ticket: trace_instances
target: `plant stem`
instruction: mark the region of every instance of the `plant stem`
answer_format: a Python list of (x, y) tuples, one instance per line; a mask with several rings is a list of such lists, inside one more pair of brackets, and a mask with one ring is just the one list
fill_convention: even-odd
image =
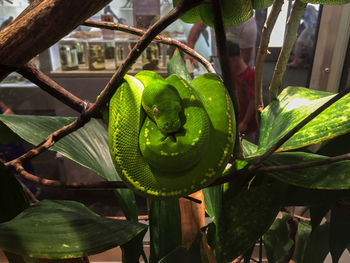
[(307, 3), (305, 3), (300, 0), (296, 0), (293, 7), (290, 17), (288, 18), (287, 25), (286, 35), (284, 41), (283, 46), (280, 52), (279, 57), (276, 64), (274, 72), (269, 89), (270, 101), (276, 99), (282, 82), (282, 78), (286, 69), (287, 63), (294, 44), (297, 38), (297, 32), (300, 22), (302, 16), (306, 8)]
[(256, 108), (259, 114), (261, 113), (264, 107), (263, 98), (263, 88), (262, 84), (263, 76), (263, 68), (265, 59), (268, 52), (268, 46), (270, 39), (271, 34), (276, 22), (282, 7), (284, 0), (275, 0), (272, 7), (271, 11), (264, 25), (260, 42), (257, 53), (255, 68), (255, 92)]
[[(215, 73), (215, 71), (211, 63), (198, 53), (194, 50), (185, 44), (175, 39), (170, 38), (158, 35), (153, 40), (156, 42), (169, 45), (176, 47), (185, 53), (195, 58), (206, 68), (208, 72)], [(117, 23), (112, 22), (98, 21), (87, 19), (83, 25), (94, 27), (120, 31), (128, 33), (133, 35), (142, 36), (147, 32), (141, 29)]]
[[(235, 117), (237, 124), (236, 130), (238, 128), (239, 114), (239, 105), (236, 88), (230, 66), (227, 48), (227, 43), (224, 25), (222, 14), (221, 4), (221, 0), (212, 0), (211, 2), (212, 12), (214, 16), (214, 24), (215, 38), (220, 65), (222, 73), (223, 81), (227, 89), (231, 99), (235, 113)], [(244, 155), (241, 147), (238, 130), (236, 131), (235, 144), (234, 154), (234, 158), (240, 158)]]

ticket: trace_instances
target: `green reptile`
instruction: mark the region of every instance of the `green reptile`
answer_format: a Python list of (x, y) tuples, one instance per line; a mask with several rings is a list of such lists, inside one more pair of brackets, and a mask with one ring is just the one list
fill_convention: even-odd
[(109, 145), (111, 156), (117, 171), (127, 185), (140, 194), (148, 197), (159, 198), (180, 197), (198, 190), (210, 184), (222, 174), (233, 150), (236, 126), (233, 109), (230, 98), (223, 84), (218, 76), (214, 74), (205, 74), (195, 79), (189, 84), (177, 75), (172, 75), (165, 80), (155, 72), (143, 71), (134, 76), (125, 75), (125, 81), (117, 90), (110, 101), (109, 110)]

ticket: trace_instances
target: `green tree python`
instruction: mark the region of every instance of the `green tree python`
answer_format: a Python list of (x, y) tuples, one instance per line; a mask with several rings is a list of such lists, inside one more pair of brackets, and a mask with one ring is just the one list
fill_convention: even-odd
[(216, 74), (205, 74), (200, 76), (188, 83), (177, 75), (172, 75), (165, 79), (156, 73), (149, 71), (142, 71), (134, 76), (125, 75), (125, 81), (117, 90), (110, 101), (109, 108), (109, 146), (112, 159), (117, 171), (127, 186), (143, 196), (155, 198), (167, 198), (184, 196), (207, 186), (220, 176), (228, 163), (233, 149), (236, 127), (232, 103), (224, 85)]

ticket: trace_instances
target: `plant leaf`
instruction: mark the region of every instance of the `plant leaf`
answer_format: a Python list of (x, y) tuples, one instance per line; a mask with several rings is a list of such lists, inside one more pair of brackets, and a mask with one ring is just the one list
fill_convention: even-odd
[[(307, 168), (281, 171), (282, 172), (275, 172), (269, 173), (272, 177), (285, 183), (307, 188), (329, 190), (341, 190), (350, 189), (350, 176), (348, 172), (350, 168), (350, 161), (343, 161), (326, 165), (316, 166)], [(314, 161), (323, 159), (328, 157), (324, 156), (302, 152), (286, 152), (282, 153), (274, 153), (264, 164), (272, 165), (295, 164)]]
[(273, 0), (252, 0), (253, 9), (264, 9), (272, 5), (273, 4)]
[(222, 211), (219, 218), (219, 222), (216, 226), (217, 238), (216, 254), (219, 261), (229, 261), (234, 259), (249, 249), (256, 241), (260, 237), (264, 234), (273, 222), (279, 210), (279, 199), (284, 189), (281, 184), (277, 184), (265, 185), (253, 187), (236, 195), (233, 199), (229, 189), (226, 190), (222, 206)]
[[(258, 151), (253, 155), (259, 155), (263, 153), (306, 117), (335, 95), (327, 92), (317, 91), (299, 87), (288, 87), (282, 91), (277, 100), (275, 100), (265, 108), (261, 115), (261, 125)], [(350, 106), (350, 94), (348, 94), (325, 110), (301, 129), (279, 148), (278, 151), (286, 151), (303, 147), (333, 138), (337, 136), (341, 135), (350, 131)]]
[(344, 204), (344, 207), (342, 207), (343, 204), (339, 203), (332, 207), (331, 213), (330, 228), (330, 238), (329, 242), (330, 246), (330, 250), (332, 258), (332, 262), (338, 262), (343, 252), (350, 243), (350, 213), (348, 209), (348, 203)]
[[(93, 119), (82, 128), (58, 141), (50, 150), (56, 151), (82, 165), (96, 171), (99, 175), (108, 180), (121, 180), (114, 168), (110, 155), (107, 141), (107, 133), (104, 127), (99, 124), (97, 120)], [(35, 145), (40, 143), (51, 133), (74, 121), (77, 118), (67, 117), (35, 116), (20, 115), (1, 115), (0, 120), (23, 139)]]
[[(58, 141), (50, 150), (56, 151), (82, 165), (93, 170), (108, 181), (121, 180), (114, 167), (109, 151), (107, 133), (104, 127), (95, 119), (91, 119), (85, 126)], [(48, 135), (64, 126), (72, 122), (77, 118), (67, 117), (35, 116), (21, 115), (0, 115), (0, 120), (23, 139), (34, 145), (41, 143)], [(115, 192), (122, 208), (128, 219), (133, 219), (137, 221), (137, 212), (135, 198), (133, 192), (128, 189), (117, 189)]]
[(302, 221), (303, 222), (299, 222), (298, 227), (297, 239), (296, 244), (295, 251), (295, 255), (294, 255), (296, 263), (302, 263), (303, 258), (305, 249), (307, 244), (308, 239), (312, 230), (311, 226), (309, 224)]
[(150, 200), (151, 204), (149, 215), (150, 237), (151, 246), (150, 249), (150, 262), (157, 262), (162, 258), (181, 245), (181, 221), (179, 203), (179, 199), (169, 199), (167, 200)]
[(175, 74), (176, 74), (188, 82), (190, 82), (192, 79), (190, 74), (187, 69), (184, 61), (179, 50), (176, 50), (172, 58), (168, 61), (167, 66), (168, 75)]
[(286, 254), (293, 245), (293, 241), (289, 238), (287, 224), (288, 220), (292, 218), (288, 214), (284, 214), (282, 219), (278, 219), (274, 222), (269, 230), (264, 234), (263, 238), (264, 246), (266, 251), (266, 255), (269, 263), (273, 263), (277, 261)]
[(310, 208), (310, 213), (311, 223), (312, 229), (316, 229), (320, 224), (322, 220), (327, 213), (330, 209), (330, 204), (328, 203), (323, 203), (323, 204), (312, 206)]
[(145, 234), (147, 226), (126, 221), (103, 218), (94, 213), (82, 204), (74, 201), (57, 201), (45, 200), (28, 208), (16, 217), (10, 221), (0, 224), (0, 248), (24, 256), (35, 258), (60, 259), (76, 258), (98, 253), (117, 246), (125, 244), (137, 236)]
[(0, 223), (2, 223), (10, 220), (16, 216), (29, 206), (29, 201), (24, 192), (22, 187), (13, 174), (9, 171), (5, 165), (0, 162), (0, 212), (1, 210), (0, 217)]
[(330, 140), (321, 143), (320, 149), (317, 152), (317, 154), (328, 156), (335, 156), (345, 154), (349, 152), (348, 148), (343, 146), (345, 145), (349, 145), (350, 143), (350, 132), (346, 134), (342, 135)]
[(323, 263), (326, 257), (329, 252), (329, 223), (326, 223), (320, 226), (319, 226), (314, 230), (312, 232), (309, 237), (304, 253), (304, 255), (302, 263), (307, 263), (311, 262), (316, 263)]

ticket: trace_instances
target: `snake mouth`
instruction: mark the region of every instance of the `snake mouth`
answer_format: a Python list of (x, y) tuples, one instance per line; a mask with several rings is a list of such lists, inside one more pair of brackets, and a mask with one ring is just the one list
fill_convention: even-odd
[(161, 139), (162, 142), (166, 140), (168, 137), (172, 142), (176, 143), (177, 141), (177, 137), (180, 136), (184, 136), (186, 132), (184, 128), (185, 127), (181, 127), (178, 131), (165, 134), (164, 135)]

